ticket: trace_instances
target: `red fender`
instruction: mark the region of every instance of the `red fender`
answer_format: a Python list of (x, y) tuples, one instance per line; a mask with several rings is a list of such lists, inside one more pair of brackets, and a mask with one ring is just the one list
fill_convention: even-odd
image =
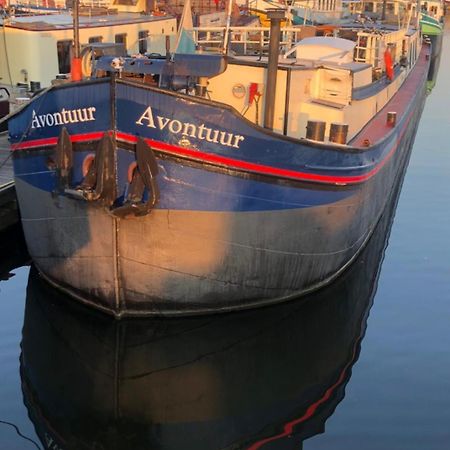
[(386, 73), (387, 77), (391, 80), (394, 78), (394, 74), (392, 57), (390, 52), (387, 48), (386, 51), (384, 53), (384, 62), (385, 60)]

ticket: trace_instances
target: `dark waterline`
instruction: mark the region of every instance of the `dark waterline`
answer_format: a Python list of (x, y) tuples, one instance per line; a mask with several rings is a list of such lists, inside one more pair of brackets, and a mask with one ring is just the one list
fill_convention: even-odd
[[(125, 442), (121, 448), (180, 448), (191, 449), (245, 448), (269, 438), (263, 449), (375, 449), (450, 449), (450, 333), (449, 329), (450, 309), (450, 183), (449, 107), (450, 35), (446, 32), (437, 84), (425, 105), (378, 280), (376, 274), (384, 243), (380, 238), (342, 280), (319, 295), (315, 306), (290, 304), (264, 311), (215, 319), (163, 322), (138, 322), (141, 330), (127, 322), (119, 326), (77, 309), (55, 307), (55, 299), (26, 266), (13, 270), (15, 276), (0, 283), (0, 450), (24, 450), (44, 447), (36, 433), (57, 442), (57, 430), (66, 441), (65, 450), (84, 448), (113, 449), (116, 442)], [(145, 402), (130, 395), (132, 388), (124, 382), (116, 397), (114, 368), (119, 360), (131, 379), (151, 369), (153, 380), (132, 386), (152, 393), (152, 406), (165, 407), (157, 392), (166, 395), (165, 425), (149, 436), (135, 423), (120, 423), (107, 437), (96, 434), (102, 423), (122, 409), (135, 418)], [(260, 436), (241, 443), (238, 430), (256, 430), (260, 423)], [(88, 443), (109, 442), (110, 447), (68, 446), (78, 438)], [(24, 256), (1, 246), (5, 262)], [(195, 367), (193, 374), (202, 375), (200, 388), (190, 377), (190, 370), (180, 371), (182, 366)], [(182, 404), (196, 388), (204, 395), (195, 402)], [(141, 351), (150, 343), (155, 356), (149, 363)], [(79, 423), (72, 418), (82, 411), (90, 413), (89, 419)], [(293, 437), (283, 435), (286, 424), (295, 423)], [(302, 419), (310, 406), (316, 404), (312, 418)], [(197, 355), (209, 364), (192, 366)], [(101, 359), (105, 372), (91, 370)], [(172, 423), (190, 421), (190, 427), (178, 428)], [(24, 327), (22, 370), (20, 361), (22, 329)], [(213, 393), (222, 409), (213, 411)], [(203, 437), (203, 441), (186, 440), (197, 433)], [(24, 319), (27, 283), (29, 287), (25, 326)], [(176, 335), (184, 335), (183, 344), (172, 341)], [(173, 446), (157, 446), (163, 438)], [(170, 368), (170, 376), (156, 375)], [(114, 347), (118, 337), (124, 346)], [(154, 384), (161, 390), (152, 391)]]

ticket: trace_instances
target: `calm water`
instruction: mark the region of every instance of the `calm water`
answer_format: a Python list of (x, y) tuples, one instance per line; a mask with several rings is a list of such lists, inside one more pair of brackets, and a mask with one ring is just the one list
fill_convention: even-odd
[[(225, 316), (176, 320), (147, 320), (115, 322), (61, 300), (61, 296), (43, 284), (27, 265), (12, 270), (14, 276), (0, 283), (0, 450), (23, 450), (40, 448), (59, 449), (243, 449), (396, 449), (415, 450), (450, 449), (450, 143), (450, 35), (447, 30), (437, 85), (426, 102), (386, 250), (384, 237), (390, 228), (390, 218), (387, 214), (361, 258), (337, 283), (316, 295), (313, 302), (289, 303), (278, 307)], [(15, 265), (26, 262), (18, 247), (9, 247), (12, 236), (0, 245), (0, 272), (4, 274)]]

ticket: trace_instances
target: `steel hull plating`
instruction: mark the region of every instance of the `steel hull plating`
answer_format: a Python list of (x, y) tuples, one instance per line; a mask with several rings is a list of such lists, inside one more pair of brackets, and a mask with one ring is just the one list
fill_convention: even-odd
[[(396, 198), (395, 194), (364, 250), (349, 270), (333, 284), (311, 295), (306, 303), (293, 301), (273, 308), (265, 308), (211, 318), (153, 319), (114, 321), (73, 304), (43, 283), (34, 271), (30, 273), (21, 347), (21, 373), (24, 401), (41, 442), (51, 441), (60, 448), (91, 449), (93, 441), (102, 449), (153, 448), (156, 441), (165, 450), (186, 449), (299, 449), (307, 438), (324, 431), (327, 420), (344, 396), (344, 390), (359, 352), (374, 294)], [(58, 381), (70, 376), (73, 382), (63, 384)], [(321, 326), (316, 325), (320, 316)]]
[[(54, 151), (56, 131), (44, 127), (24, 144), (18, 141), (15, 162), (17, 189), (25, 233), (30, 254), (41, 272), (49, 280), (81, 300), (114, 314), (189, 314), (237, 309), (272, 303), (294, 297), (318, 288), (332, 280), (352, 262), (370, 236), (392, 194), (402, 179), (425, 98), (425, 70), (414, 95), (390, 136), (366, 152), (341, 152), (285, 140), (253, 130), (245, 123), (216, 107), (209, 126), (211, 139), (201, 139), (200, 126), (188, 129), (189, 136), (199, 141), (193, 150), (184, 150), (175, 131), (189, 120), (195, 124), (196, 111), (188, 112), (194, 102), (179, 101), (176, 96), (165, 94), (181, 109), (163, 112), (164, 94), (122, 83), (116, 89), (117, 113), (105, 114), (92, 124), (85, 120), (78, 132), (91, 133), (74, 157), (73, 180), (81, 180), (83, 157), (90, 152), (99, 132), (110, 130), (116, 121), (117, 150), (116, 155), (118, 193), (123, 192), (127, 172), (134, 157), (133, 142), (139, 134), (149, 140), (158, 157), (160, 202), (147, 216), (118, 218), (105, 208), (55, 193), (55, 171), (48, 162)], [(29, 108), (28, 119), (38, 117), (34, 125), (47, 125), (59, 117), (40, 114)], [(284, 147), (295, 156), (285, 161), (275, 152)], [(153, 111), (145, 113), (146, 95), (153, 95)], [(219, 146), (213, 137), (214, 129), (226, 145)], [(219, 135), (223, 123), (234, 135)], [(311, 169), (314, 155), (318, 155), (315, 172)], [(65, 109), (75, 111), (79, 104), (74, 102)], [(281, 164), (270, 167), (268, 157)], [(169, 113), (181, 120), (168, 121)], [(78, 113), (78, 122), (89, 115)], [(262, 153), (261, 158), (254, 157), (253, 153)], [(14, 139), (14, 123), (10, 133)], [(197, 155), (206, 155), (203, 162)], [(106, 88), (99, 84), (98, 91)]]

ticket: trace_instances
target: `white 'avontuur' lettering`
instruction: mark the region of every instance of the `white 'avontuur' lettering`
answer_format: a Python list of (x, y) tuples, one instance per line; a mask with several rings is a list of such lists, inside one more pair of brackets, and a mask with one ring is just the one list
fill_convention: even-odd
[(60, 111), (52, 113), (37, 115), (35, 110), (32, 111), (32, 117), (31, 128), (38, 128), (49, 127), (74, 123), (92, 121), (96, 120), (94, 116), (96, 109), (95, 107), (84, 108), (71, 110), (67, 110), (64, 108)]
[(243, 136), (228, 132), (210, 128), (202, 124), (198, 126), (191, 123), (182, 122), (178, 120), (160, 116), (156, 116), (156, 122), (153, 113), (152, 108), (149, 106), (135, 123), (138, 125), (161, 130), (167, 129), (171, 134), (180, 134), (201, 140), (206, 140), (206, 141), (229, 147), (239, 148), (241, 142), (246, 138)]

